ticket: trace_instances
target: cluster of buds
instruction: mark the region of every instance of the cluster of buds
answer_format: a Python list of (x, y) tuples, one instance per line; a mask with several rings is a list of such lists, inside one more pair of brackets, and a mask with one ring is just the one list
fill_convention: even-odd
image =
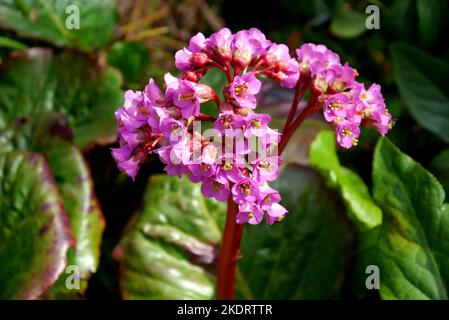
[(344, 148), (349, 148), (357, 144), (360, 133), (360, 125), (373, 128), (382, 135), (386, 134), (392, 125), (392, 117), (388, 112), (380, 90), (380, 85), (374, 84), (366, 91), (364, 84), (356, 81), (358, 73), (346, 63), (342, 66), (339, 56), (323, 45), (303, 44), (296, 52), (300, 65), (301, 75), (310, 80), (310, 90), (322, 107), (324, 118), (334, 126), (338, 144)]
[[(120, 169), (134, 179), (140, 166), (150, 153), (157, 154), (165, 165), (166, 174), (179, 177), (186, 174), (192, 182), (202, 184), (201, 190), (204, 195), (220, 201), (232, 200), (238, 205), (238, 212), (235, 218), (237, 223), (259, 224), (264, 218), (269, 225), (282, 220), (287, 211), (280, 203), (281, 195), (268, 184), (277, 179), (281, 162), (278, 151), (281, 135), (269, 127), (270, 115), (255, 112), (257, 104), (256, 96), (261, 88), (260, 77), (277, 81), (285, 88), (296, 88), (297, 92), (309, 89), (311, 94), (312, 108), (318, 107), (323, 110), (325, 119), (335, 126), (338, 144), (348, 149), (358, 141), (360, 123), (374, 128), (384, 135), (391, 125), (391, 117), (386, 110), (379, 86), (374, 85), (365, 91), (364, 85), (355, 81), (356, 71), (346, 64), (342, 66), (338, 55), (321, 45), (306, 44), (297, 49), (297, 59), (291, 57), (287, 46), (271, 42), (257, 29), (242, 30), (233, 35), (229, 29), (225, 28), (207, 38), (200, 32), (190, 40), (188, 47), (176, 52), (175, 63), (181, 74), (179, 78), (166, 73), (163, 92), (151, 78), (144, 91), (126, 91), (124, 106), (116, 112), (120, 147), (111, 151)], [(222, 89), (224, 99), (206, 84), (200, 83), (202, 78), (210, 68), (218, 68), (226, 74), (228, 82)], [(201, 113), (201, 105), (214, 100), (218, 110), (218, 118)], [(200, 125), (205, 122), (210, 122), (209, 129), (203, 130)]]

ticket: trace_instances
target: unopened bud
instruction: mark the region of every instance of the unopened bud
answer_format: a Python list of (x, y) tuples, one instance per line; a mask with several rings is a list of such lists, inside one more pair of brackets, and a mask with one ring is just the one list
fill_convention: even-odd
[(214, 98), (215, 93), (213, 89), (209, 86), (204, 84), (198, 84), (197, 94), (200, 100), (200, 103), (204, 103), (210, 101)]
[(236, 50), (234, 54), (232, 62), (232, 66), (238, 71), (243, 70), (248, 67), (251, 61), (252, 57), (250, 52), (246, 51), (244, 51)]
[(194, 82), (198, 82), (199, 80), (198, 74), (193, 71), (185, 71), (183, 74), (183, 79)]
[(205, 53), (200, 52), (198, 53), (193, 53), (190, 58), (190, 60), (191, 64), (195, 67), (201, 67), (206, 65), (209, 59), (207, 54)]

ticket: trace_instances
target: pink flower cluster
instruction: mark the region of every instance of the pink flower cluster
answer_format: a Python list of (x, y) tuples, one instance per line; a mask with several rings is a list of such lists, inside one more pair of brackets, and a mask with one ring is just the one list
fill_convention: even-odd
[(356, 81), (357, 72), (347, 64), (341, 65), (339, 56), (323, 45), (303, 44), (296, 52), (300, 66), (301, 74), (307, 74), (310, 78), (310, 89), (312, 94), (318, 97), (318, 101), (322, 102), (324, 118), (334, 126), (338, 144), (345, 148), (349, 148), (357, 144), (360, 133), (360, 125), (373, 128), (378, 131), (381, 135), (385, 135), (392, 126), (392, 116), (388, 113), (379, 85), (374, 84), (366, 91), (364, 84)]
[[(391, 126), (391, 116), (387, 111), (378, 85), (373, 85), (367, 91), (364, 85), (355, 81), (358, 72), (346, 64), (342, 65), (339, 56), (322, 45), (304, 44), (296, 51), (297, 59), (291, 57), (287, 46), (271, 42), (257, 29), (242, 30), (233, 35), (229, 29), (225, 28), (207, 38), (200, 32), (191, 39), (188, 46), (175, 54), (176, 66), (181, 72), (181, 78), (166, 73), (163, 92), (151, 78), (144, 91), (126, 91), (124, 106), (116, 111), (120, 147), (111, 151), (119, 168), (134, 179), (141, 165), (150, 153), (158, 154), (168, 175), (180, 177), (186, 174), (192, 182), (202, 184), (201, 191), (206, 196), (223, 202), (230, 197), (238, 206), (237, 223), (259, 224), (264, 218), (269, 225), (282, 220), (287, 210), (279, 204), (282, 196), (268, 184), (277, 179), (282, 159), (276, 154), (281, 135), (269, 127), (270, 115), (255, 112), (257, 104), (256, 96), (262, 87), (258, 77), (265, 77), (279, 82), (281, 86), (288, 88), (296, 87), (299, 99), (307, 88), (311, 94), (309, 106), (313, 112), (323, 109), (325, 119), (335, 127), (338, 142), (344, 149), (355, 145), (359, 136), (361, 124), (375, 129), (384, 136)], [(228, 81), (222, 90), (224, 102), (210, 86), (199, 82), (210, 68), (217, 68), (225, 73)], [(201, 105), (213, 100), (217, 106), (218, 118), (201, 113)], [(296, 121), (286, 122), (287, 138), (296, 128)], [(210, 122), (212, 128), (203, 131), (200, 123)]]
[[(260, 91), (261, 81), (255, 76), (263, 76), (279, 81), (281, 86), (293, 88), (299, 79), (299, 63), (290, 56), (287, 46), (271, 42), (257, 29), (244, 30), (234, 34), (225, 28), (207, 38), (201, 32), (192, 38), (188, 47), (176, 53), (176, 66), (182, 73), (180, 79), (166, 73), (164, 94), (151, 80), (143, 92), (126, 91), (124, 106), (116, 112), (121, 147), (112, 150), (113, 157), (117, 160), (119, 168), (134, 178), (140, 166), (151, 151), (157, 154), (165, 165), (165, 171), (172, 176), (187, 175), (191, 181), (202, 183), (202, 194), (220, 201), (225, 201), (230, 196), (238, 206), (237, 223), (259, 224), (265, 217), (268, 224), (281, 220), (288, 211), (279, 204), (282, 196), (268, 184), (278, 177), (281, 158), (276, 154), (280, 135), (268, 126), (271, 119), (269, 115), (256, 113), (256, 94)], [(213, 67), (218, 68), (227, 74), (228, 83), (223, 89), (223, 103), (212, 88), (199, 82), (207, 70)], [(219, 113), (217, 118), (201, 114), (201, 104), (211, 101), (216, 101)], [(198, 127), (198, 121), (213, 121), (213, 128), (205, 131)]]

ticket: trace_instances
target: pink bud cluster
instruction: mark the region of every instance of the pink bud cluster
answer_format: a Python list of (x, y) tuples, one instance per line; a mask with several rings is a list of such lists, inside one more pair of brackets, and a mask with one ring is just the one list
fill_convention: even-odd
[(356, 81), (357, 72), (347, 64), (342, 65), (339, 56), (324, 46), (306, 43), (302, 45), (296, 52), (300, 66), (301, 74), (307, 75), (310, 80), (310, 90), (312, 94), (318, 97), (318, 101), (322, 103), (324, 118), (334, 126), (338, 144), (345, 148), (349, 148), (357, 144), (360, 133), (360, 125), (373, 128), (382, 135), (386, 134), (392, 125), (392, 118), (387, 109), (379, 85), (374, 84), (366, 91), (364, 84)]

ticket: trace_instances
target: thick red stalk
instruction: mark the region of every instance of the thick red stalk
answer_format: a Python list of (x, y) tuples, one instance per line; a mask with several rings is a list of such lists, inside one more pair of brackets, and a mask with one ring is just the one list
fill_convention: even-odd
[(238, 210), (237, 204), (232, 200), (232, 196), (229, 196), (227, 203), (227, 215), (224, 233), (218, 261), (217, 280), (217, 299), (224, 300), (230, 300), (234, 299), (234, 289), (236, 266), (240, 253), (240, 242), (243, 234), (244, 224), (236, 224), (236, 217)]
[(310, 83), (310, 76), (307, 74), (301, 74), (300, 78), (295, 88), (295, 94), (292, 103), (283, 131), (284, 132), (292, 122), (297, 110), (299, 102), (307, 89)]
[(305, 119), (308, 116), (316, 111), (317, 111), (316, 102), (316, 96), (312, 96), (308, 102), (307, 106), (305, 108), (298, 116), (288, 127), (284, 127), (284, 129), (278, 149), (279, 155), (281, 155), (285, 148), (288, 142), (291, 138), (299, 126)]

